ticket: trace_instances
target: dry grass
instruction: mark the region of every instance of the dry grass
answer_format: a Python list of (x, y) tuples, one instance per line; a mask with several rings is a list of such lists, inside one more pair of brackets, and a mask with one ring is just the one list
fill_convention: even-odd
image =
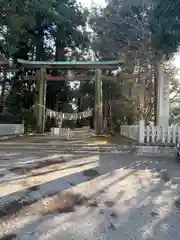
[[(23, 201), (20, 199), (4, 204), (3, 208), (0, 211), (0, 221), (6, 218), (19, 216), (26, 215), (44, 215), (52, 213), (66, 213), (73, 212), (75, 211), (75, 207), (78, 206), (86, 204), (89, 200), (88, 198), (80, 194), (75, 194), (71, 192), (66, 191), (58, 193), (54, 193), (49, 196), (45, 197), (42, 196), (42, 199), (32, 200), (34, 201), (30, 200), (27, 199)], [(38, 190), (38, 186), (34, 186), (34, 187), (28, 189), (32, 191)]]
[(46, 199), (43, 203), (43, 208), (42, 206), (43, 212), (43, 214), (47, 214), (55, 212), (64, 213), (74, 212), (75, 210), (75, 206), (79, 205), (83, 205), (84, 203), (88, 201), (88, 199), (84, 196), (80, 194), (74, 194), (70, 192), (63, 192), (56, 195), (56, 196), (48, 200)]

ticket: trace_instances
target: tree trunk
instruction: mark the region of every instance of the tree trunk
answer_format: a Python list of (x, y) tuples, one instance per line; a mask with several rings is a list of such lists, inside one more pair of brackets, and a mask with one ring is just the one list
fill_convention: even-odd
[(5, 96), (5, 88), (7, 76), (7, 71), (5, 66), (4, 68), (4, 72), (3, 77), (2, 88), (1, 92), (2, 90), (1, 95), (1, 102), (0, 106), (1, 104), (0, 108), (0, 112), (3, 112), (4, 108), (4, 104), (5, 98), (4, 100)]
[[(59, 41), (57, 37), (56, 36), (55, 45), (56, 49), (55, 50), (55, 61), (65, 61), (65, 50), (64, 50), (66, 46), (65, 47), (65, 43), (60, 40)], [(52, 73), (52, 75), (57, 76), (58, 76), (59, 72), (58, 70), (54, 70)], [(58, 33), (57, 34), (58, 36)]]
[(1, 92), (2, 90), (1, 95), (1, 101), (0, 112), (2, 113), (4, 109), (4, 104), (5, 90), (5, 82), (3, 79), (2, 85), (2, 89)]
[[(79, 97), (78, 100), (78, 112), (81, 112), (82, 108), (81, 105), (81, 97)], [(78, 128), (82, 127), (82, 123), (81, 125), (82, 120), (81, 119), (77, 119), (77, 127), (80, 127)]]
[(36, 61), (38, 61), (45, 60), (44, 45), (44, 40), (43, 33), (41, 32), (39, 32), (38, 36), (39, 34), (39, 41), (37, 41), (36, 46)]
[(37, 32), (36, 39), (37, 37), (36, 42), (36, 61), (46, 60), (45, 59), (44, 43), (44, 31), (42, 27), (42, 20), (40, 14), (37, 14), (36, 17), (36, 30)]
[(66, 44), (60, 40), (59, 40), (56, 38), (55, 44), (56, 48), (55, 57), (55, 61), (63, 61), (67, 60), (65, 58), (65, 50)]

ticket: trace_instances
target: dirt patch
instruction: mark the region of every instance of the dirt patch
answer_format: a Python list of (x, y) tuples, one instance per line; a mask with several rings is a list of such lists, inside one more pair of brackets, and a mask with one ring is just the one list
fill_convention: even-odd
[(47, 200), (47, 198), (42, 204), (42, 214), (44, 215), (54, 213), (54, 212), (65, 213), (73, 212), (75, 207), (75, 204), (73, 196), (70, 194), (66, 194), (60, 196), (58, 196), (52, 199)]
[(16, 239), (16, 235), (14, 234), (9, 234), (11, 235), (7, 235), (1, 238), (0, 239), (1, 240), (12, 240)]
[(95, 169), (90, 169), (83, 171), (83, 175), (90, 178), (94, 178), (100, 176), (100, 173)]

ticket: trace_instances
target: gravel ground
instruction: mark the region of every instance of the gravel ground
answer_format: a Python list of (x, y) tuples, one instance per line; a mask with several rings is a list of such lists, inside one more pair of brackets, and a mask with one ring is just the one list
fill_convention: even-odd
[(69, 154), (51, 153), (45, 151), (40, 151), (35, 154), (28, 151), (24, 151), (5, 152), (2, 149), (0, 156), (0, 240), (7, 240), (14, 239), (25, 240), (50, 239), (57, 240), (61, 239), (114, 240), (172, 240), (180, 240), (180, 190), (179, 186), (180, 182), (180, 165), (175, 158), (145, 157), (136, 157), (131, 155), (99, 154), (101, 155), (92, 154), (81, 156)]

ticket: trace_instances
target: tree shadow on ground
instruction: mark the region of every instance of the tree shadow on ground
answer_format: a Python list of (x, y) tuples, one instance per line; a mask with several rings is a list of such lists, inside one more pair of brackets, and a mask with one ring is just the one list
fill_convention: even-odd
[[(74, 173), (48, 182), (27, 188), (24, 190), (16, 192), (2, 198), (1, 199), (1, 203), (3, 199), (3, 201), (1, 211), (1, 217), (4, 217), (19, 212), (23, 208), (29, 205), (30, 204), (34, 203), (42, 198), (45, 198), (51, 196), (56, 195), (58, 191), (62, 191), (66, 189), (70, 188), (84, 182), (89, 181), (101, 175), (105, 174), (110, 170), (115, 170), (113, 169), (108, 169), (102, 168), (102, 171), (99, 172), (100, 168), (104, 164), (99, 161), (98, 160), (99, 166), (99, 167), (92, 168), (84, 170), (80, 172)], [(38, 196), (37, 197), (33, 197), (32, 191), (33, 192), (38, 192), (41, 194), (34, 194)], [(8, 202), (9, 199), (13, 199), (15, 198), (16, 200), (12, 201)], [(16, 198), (16, 196), (20, 196), (17, 200)], [(95, 162), (97, 161), (93, 161), (93, 163)], [(84, 162), (83, 167), (85, 163)]]
[[(19, 195), (23, 196), (14, 202), (9, 203), (10, 205), (5, 204), (3, 207), (4, 211), (1, 214), (1, 220), (7, 219), (14, 214), (20, 214), (21, 210), (27, 207), (32, 206), (43, 199), (55, 197), (58, 193), (83, 183), (92, 182), (97, 179), (96, 188), (94, 184), (88, 195), (86, 200), (89, 199), (97, 199), (111, 188), (116, 186), (119, 183), (141, 170), (146, 170), (159, 173), (162, 170), (168, 169), (170, 165), (174, 164), (169, 171), (170, 176), (180, 176), (179, 171), (180, 165), (170, 160), (164, 161), (163, 159), (136, 157), (131, 155), (121, 156), (114, 155), (110, 157), (107, 155), (99, 154), (99, 166), (94, 168), (88, 169), (84, 171), (68, 175), (52, 181), (39, 185), (35, 191), (41, 190), (39, 196), (35, 198), (29, 197), (33, 189), (29, 189), (11, 194), (7, 198), (13, 198), (13, 195)], [(112, 217), (114, 214), (99, 214), (96, 216), (100, 219), (100, 223), (98, 227), (98, 233), (101, 234), (104, 228), (106, 229), (104, 234), (108, 234), (105, 239), (119, 239), (120, 236), (126, 239), (135, 239), (132, 237), (140, 237), (136, 239), (155, 239), (152, 237), (143, 237), (141, 231), (146, 225), (146, 221), (150, 222), (157, 219), (152, 214), (154, 206), (153, 199), (157, 198), (161, 193), (162, 189), (166, 189), (165, 182), (162, 178), (161, 183), (153, 184), (151, 190), (147, 193), (141, 181), (139, 181), (142, 186), (136, 194), (137, 199), (136, 203), (131, 206), (131, 209), (127, 211), (120, 211), (121, 217), (120, 216), (121, 221), (117, 222), (118, 217)], [(84, 214), (79, 214), (76, 212), (66, 216), (67, 221), (80, 221), (86, 222), (86, 218), (93, 212), (97, 212), (97, 207), (88, 207)], [(116, 203), (108, 205), (104, 203), (108, 208), (116, 207), (118, 201), (122, 200), (126, 190), (126, 186), (123, 191), (121, 190), (117, 193), (115, 197), (110, 199)], [(158, 235), (159, 233), (160, 225), (164, 224), (162, 218), (159, 222), (154, 221), (153, 230)], [(84, 187), (79, 189), (86, 195), (87, 184), (84, 184)], [(131, 204), (131, 199), (126, 200), (125, 205)], [(125, 231), (129, 228), (132, 235), (128, 235)], [(138, 217), (142, 219), (139, 224), (136, 224)], [(125, 173), (121, 173), (120, 169), (127, 170)], [(130, 219), (134, 221), (135, 223), (132, 227)], [(28, 223), (25, 227), (21, 226), (25, 229), (29, 228)], [(148, 200), (149, 194), (154, 195)], [(45, 216), (51, 219), (53, 215)], [(144, 200), (148, 202), (147, 204), (143, 204)], [(29, 225), (34, 225), (33, 220)], [(55, 212), (50, 210), (48, 214)], [(165, 239), (164, 233), (162, 233), (163, 239)], [(68, 229), (70, 235), (72, 230)], [(44, 219), (41, 213), (40, 218)], [(35, 221), (39, 222), (39, 217)], [(43, 191), (43, 189), (47, 189), (47, 191)], [(106, 179), (109, 179), (107, 184)], [(58, 206), (54, 208), (57, 210)], [(142, 215), (143, 212), (147, 214)], [(6, 197), (3, 199), (6, 201)], [(107, 215), (108, 215), (108, 219), (106, 219)], [(52, 206), (52, 201), (50, 205)], [(53, 237), (52, 239), (57, 239)]]
[[(18, 177), (6, 179), (7, 180), (0, 179), (0, 183), (4, 183), (15, 180), (17, 181), (18, 180), (30, 177), (43, 175), (57, 171), (72, 168), (77, 168), (87, 164), (87, 162), (86, 161), (81, 163), (74, 163), (72, 162), (80, 159), (83, 159), (90, 156), (96, 156), (95, 154), (87, 155), (79, 155), (63, 157), (56, 153), (57, 157), (54, 157), (52, 154), (52, 158), (51, 160), (49, 155), (47, 160), (45, 157), (41, 158), (32, 158), (28, 160), (30, 161), (25, 162), (21, 162), (20, 166), (18, 162), (18, 161), (12, 163), (10, 168), (7, 168), (8, 171), (17, 175), (19, 175), (23, 177)], [(2, 173), (2, 177), (6, 174), (4, 173), (6, 172)], [(47, 170), (41, 170), (44, 169), (47, 168)], [(72, 163), (72, 165), (68, 164)]]

